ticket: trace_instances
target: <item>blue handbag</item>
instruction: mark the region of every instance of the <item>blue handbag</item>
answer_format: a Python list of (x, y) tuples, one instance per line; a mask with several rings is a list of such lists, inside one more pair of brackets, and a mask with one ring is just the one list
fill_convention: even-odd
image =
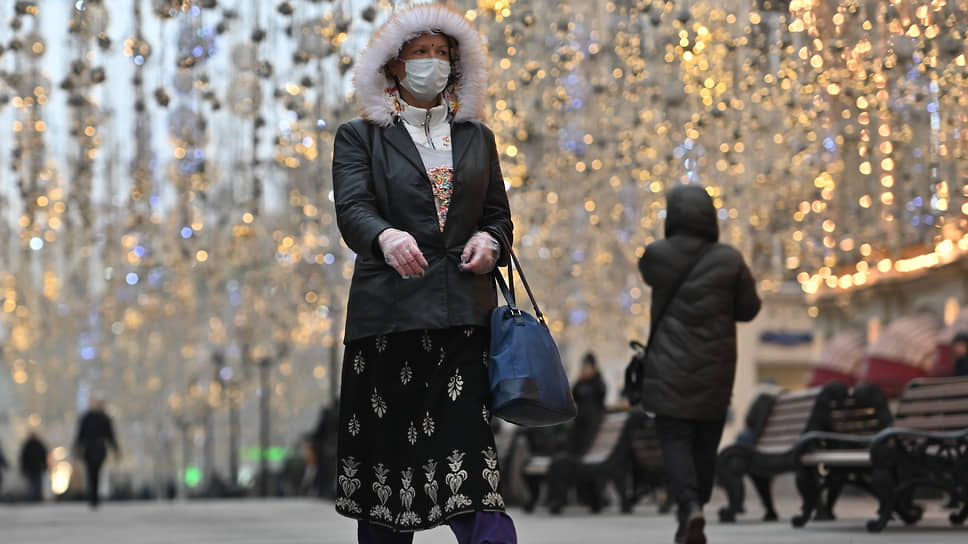
[[(549, 426), (570, 421), (576, 416), (577, 410), (558, 350), (517, 259), (512, 250), (508, 270), (507, 284), (499, 270), (494, 271), (495, 278), (507, 304), (494, 309), (491, 314), (491, 335), (488, 366), (490, 385), (492, 415), (518, 425), (533, 427)], [(513, 268), (518, 271), (538, 319), (517, 307), (513, 291)]]

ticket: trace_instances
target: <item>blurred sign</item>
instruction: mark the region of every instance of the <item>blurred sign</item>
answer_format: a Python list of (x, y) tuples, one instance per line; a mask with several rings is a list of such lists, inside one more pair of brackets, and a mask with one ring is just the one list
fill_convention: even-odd
[(253, 461), (258, 461), (264, 458), (265, 459), (271, 462), (281, 462), (287, 457), (288, 453), (286, 448), (278, 446), (271, 446), (263, 451), (257, 447), (244, 448), (243, 453), (244, 460)]
[(190, 488), (195, 488), (201, 483), (202, 479), (202, 472), (200, 468), (194, 465), (186, 467), (184, 477), (184, 481), (186, 486)]

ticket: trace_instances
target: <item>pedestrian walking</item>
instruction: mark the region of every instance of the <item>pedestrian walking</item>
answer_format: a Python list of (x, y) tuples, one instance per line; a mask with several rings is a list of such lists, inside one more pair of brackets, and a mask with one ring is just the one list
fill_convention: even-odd
[(736, 322), (753, 320), (761, 307), (751, 273), (740, 253), (732, 247), (720, 242), (716, 208), (707, 191), (698, 185), (681, 185), (671, 190), (667, 196), (665, 239), (649, 244), (638, 264), (644, 281), (652, 288), (652, 318), (657, 320), (644, 364), (643, 405), (646, 410), (654, 412), (671, 494), (675, 498), (679, 523), (675, 538), (676, 543), (705, 544), (703, 505), (710, 500), (715, 476), (716, 456), (730, 401), (737, 357)]
[(355, 94), (362, 116), (339, 127), (335, 138), (333, 178), (338, 225), (344, 240), (357, 254), (347, 307), (345, 351), (340, 398), (336, 508), (339, 513), (357, 519), (360, 543), (409, 543), (415, 531), (448, 524), (461, 544), (514, 543), (517, 536), (501, 495), (501, 473), (490, 423), (488, 374), (489, 314), (497, 304), (492, 269), (509, 254), (513, 227), (493, 133), (480, 120), (485, 105), (487, 64), (481, 36), (462, 15), (438, 4), (421, 3), (399, 9), (375, 34), (356, 65)]
[(9, 466), (3, 451), (2, 442), (0, 442), (0, 495), (2, 495), (3, 483), (4, 472)]
[(93, 508), (97, 508), (100, 501), (99, 493), (100, 473), (107, 456), (109, 447), (114, 451), (116, 459), (120, 458), (120, 450), (115, 435), (111, 419), (105, 412), (103, 402), (99, 399), (92, 399), (88, 410), (81, 418), (78, 425), (78, 431), (75, 443), (75, 450), (78, 456), (83, 460), (87, 478), (87, 497), (89, 505)]
[(41, 502), (43, 498), (43, 479), (48, 469), (48, 448), (36, 432), (30, 432), (20, 451), (20, 464), (21, 472), (27, 482), (27, 502)]

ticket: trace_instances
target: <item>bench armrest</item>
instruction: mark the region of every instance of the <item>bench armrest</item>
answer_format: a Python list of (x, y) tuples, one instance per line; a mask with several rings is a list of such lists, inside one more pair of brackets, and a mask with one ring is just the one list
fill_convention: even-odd
[(930, 431), (900, 427), (889, 427), (879, 432), (874, 438), (870, 447), (872, 464), (884, 466), (896, 463), (899, 456), (917, 456), (932, 455), (932, 451), (939, 446), (947, 446), (968, 443), (968, 428), (955, 431)]
[(907, 428), (903, 427), (889, 427), (882, 430), (875, 435), (871, 443), (872, 448), (880, 446), (888, 442), (898, 438), (913, 438), (930, 440), (935, 441), (958, 441), (968, 439), (968, 428), (955, 431), (928, 431), (920, 429)]

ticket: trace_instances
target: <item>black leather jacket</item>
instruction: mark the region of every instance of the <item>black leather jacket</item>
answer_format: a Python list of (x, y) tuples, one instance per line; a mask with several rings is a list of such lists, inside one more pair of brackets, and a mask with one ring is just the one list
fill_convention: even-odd
[[(492, 276), (459, 271), (458, 265), (463, 246), (476, 231), (485, 230), (501, 243), (501, 260), (506, 259), (512, 238), (512, 223), (493, 133), (479, 121), (452, 123), (453, 155), (455, 170), (453, 195), (444, 231), (440, 231), (431, 186), (417, 149), (401, 122), (386, 129), (357, 118), (340, 126), (335, 137), (333, 167), (333, 183), (338, 225), (344, 241), (357, 255), (347, 308), (345, 342), (370, 336), (417, 329), (439, 329), (462, 325), (488, 325), (490, 311), (498, 304)], [(409, 232), (415, 239), (428, 263), (424, 276), (405, 280), (385, 262), (377, 240), (379, 233), (390, 227)]]
[(668, 196), (665, 238), (649, 245), (638, 263), (644, 282), (652, 287), (652, 312), (671, 296), (678, 279), (699, 252), (712, 243), (668, 305), (650, 345), (645, 363), (643, 402), (645, 409), (659, 414), (693, 420), (723, 420), (730, 402), (737, 358), (736, 321), (751, 321), (759, 311), (761, 302), (756, 292), (754, 279), (741, 254), (731, 246), (718, 242), (718, 227), (716, 211), (711, 199), (701, 186), (683, 185), (672, 190)]

